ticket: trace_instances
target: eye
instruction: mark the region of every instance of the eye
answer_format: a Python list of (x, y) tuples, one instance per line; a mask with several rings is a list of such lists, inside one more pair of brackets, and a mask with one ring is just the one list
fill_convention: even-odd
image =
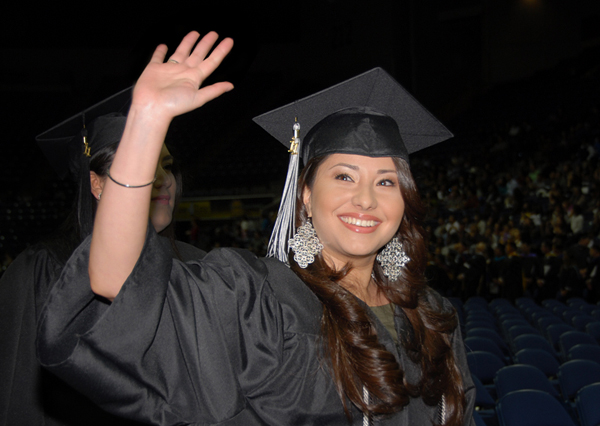
[(345, 181), (353, 181), (351, 177), (348, 174), (342, 173), (335, 176), (335, 179)]
[(378, 186), (395, 186), (396, 184), (396, 182), (394, 180), (390, 179), (384, 179), (379, 182), (378, 181)]
[(172, 172), (174, 167), (173, 163), (169, 163), (164, 165), (163, 164), (163, 169), (168, 172)]

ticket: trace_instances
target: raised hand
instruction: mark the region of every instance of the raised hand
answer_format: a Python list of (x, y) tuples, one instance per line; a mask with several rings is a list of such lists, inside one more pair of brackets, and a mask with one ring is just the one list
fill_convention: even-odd
[(215, 32), (208, 33), (194, 46), (200, 35), (194, 31), (185, 36), (175, 51), (166, 62), (167, 46), (159, 45), (135, 86), (133, 94), (132, 107), (142, 109), (159, 119), (165, 119), (169, 120), (176, 116), (193, 110), (233, 88), (232, 84), (228, 82), (221, 82), (205, 87), (200, 87), (205, 79), (218, 67), (233, 47), (233, 40), (227, 38), (221, 41), (209, 55), (208, 54), (219, 37)]

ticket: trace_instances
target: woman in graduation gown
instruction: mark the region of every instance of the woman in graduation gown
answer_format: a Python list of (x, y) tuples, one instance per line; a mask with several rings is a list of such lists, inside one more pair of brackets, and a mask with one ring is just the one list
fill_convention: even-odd
[[(272, 257), (260, 260), (244, 250), (222, 249), (209, 253), (204, 259), (185, 263), (172, 259), (158, 242), (154, 230), (140, 222), (148, 213), (149, 186), (162, 141), (172, 117), (198, 107), (233, 88), (226, 81), (197, 89), (230, 51), (234, 42), (225, 38), (210, 52), (218, 36), (210, 32), (194, 47), (199, 36), (196, 32), (188, 34), (166, 62), (166, 46), (160, 45), (137, 83), (126, 127), (98, 208), (93, 235), (74, 254), (50, 296), (39, 323), (38, 352), (43, 365), (110, 412), (151, 424), (293, 425), (402, 424), (473, 424), (474, 388), (467, 367), (462, 340), (451, 304), (425, 285), (426, 248), (420, 221), (424, 215), (408, 164), (408, 152), (450, 137), (448, 131), (382, 70), (377, 69), (254, 120), (280, 139), (287, 139), (300, 144), (298, 155), (292, 155), (286, 188), (271, 243)], [(100, 312), (87, 308), (95, 293), (113, 301), (107, 310)], [(299, 155), (306, 164), (298, 182), (294, 176)], [(300, 136), (302, 129), (309, 130), (303, 141)]]
[[(126, 118), (119, 112), (130, 103), (132, 90), (128, 89), (113, 96), (69, 119), (39, 136), (38, 141), (59, 174), (64, 178), (69, 174), (79, 184), (77, 202), (69, 217), (55, 235), (29, 248), (19, 255), (3, 276), (0, 285), (0, 373), (2, 383), (0, 394), (0, 424), (8, 426), (15, 425), (81, 425), (132, 424), (113, 416), (109, 416), (86, 398), (40, 367), (36, 356), (35, 343), (37, 320), (47, 296), (71, 253), (91, 231), (95, 206), (101, 198), (107, 170), (111, 162), (124, 129)], [(163, 145), (156, 170), (156, 180), (153, 184), (149, 216), (154, 229), (163, 236), (160, 240), (167, 256), (184, 260), (200, 258), (205, 253), (190, 245), (175, 241), (172, 222), (174, 204), (181, 187), (180, 178), (168, 149)], [(86, 142), (89, 147), (89, 158), (85, 153), (81, 132), (83, 119), (82, 114), (88, 122)], [(107, 305), (97, 298), (89, 302), (100, 309)]]

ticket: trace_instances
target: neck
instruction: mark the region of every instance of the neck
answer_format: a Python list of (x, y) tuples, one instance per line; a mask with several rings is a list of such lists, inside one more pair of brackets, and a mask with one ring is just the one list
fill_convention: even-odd
[[(376, 255), (372, 255), (358, 258), (351, 259), (352, 268), (340, 283), (345, 289), (349, 291), (355, 296), (370, 306), (378, 306), (390, 303), (383, 293), (380, 292), (376, 284), (372, 278), (373, 268), (376, 257)], [(343, 262), (338, 259), (333, 258), (323, 251), (323, 257), (330, 267), (339, 270), (346, 266), (346, 262)]]
[(373, 272), (373, 266), (374, 258), (369, 262), (356, 265), (353, 262), (353, 267), (349, 274), (344, 279), (341, 283), (341, 285), (369, 306), (381, 306), (389, 303), (388, 299), (385, 296), (379, 289), (372, 276)]

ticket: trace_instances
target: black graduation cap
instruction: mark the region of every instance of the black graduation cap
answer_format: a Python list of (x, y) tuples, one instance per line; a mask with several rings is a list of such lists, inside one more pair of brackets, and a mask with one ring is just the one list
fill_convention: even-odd
[[(37, 136), (36, 140), (48, 160), (59, 176), (63, 179), (69, 174), (74, 180), (78, 179), (82, 165), (81, 163), (104, 147), (113, 143), (119, 142), (123, 133), (127, 114), (131, 101), (132, 87), (129, 87), (80, 112)], [(86, 147), (84, 143), (84, 136), (89, 148), (86, 155)]]
[(107, 146), (120, 141), (125, 127), (127, 113), (131, 102), (132, 92), (131, 86), (86, 109), (37, 136), (36, 140), (50, 163), (59, 176), (63, 179), (69, 175), (78, 184), (77, 207), (78, 234), (81, 240), (91, 233), (93, 224), (94, 201), (91, 192), (89, 160), (96, 152)]
[(254, 121), (282, 143), (288, 147), (292, 134), (292, 127), (296, 120), (300, 125), (300, 136), (305, 135), (302, 142), (300, 153), (305, 164), (311, 157), (331, 153), (348, 153), (375, 157), (386, 156), (400, 157), (408, 161), (408, 154), (441, 142), (453, 136), (442, 124), (385, 71), (381, 68), (376, 68), (309, 96), (254, 118)]
[(268, 256), (275, 257), (287, 264), (288, 243), (295, 230), (295, 206), (299, 156), (303, 159), (304, 164), (313, 157), (334, 153), (354, 154), (375, 157), (400, 157), (408, 162), (409, 154), (448, 139), (454, 135), (444, 126), (387, 73), (382, 68), (376, 68), (314, 94), (254, 118), (255, 122), (287, 147), (292, 143), (289, 168), (277, 220), (269, 243)]

